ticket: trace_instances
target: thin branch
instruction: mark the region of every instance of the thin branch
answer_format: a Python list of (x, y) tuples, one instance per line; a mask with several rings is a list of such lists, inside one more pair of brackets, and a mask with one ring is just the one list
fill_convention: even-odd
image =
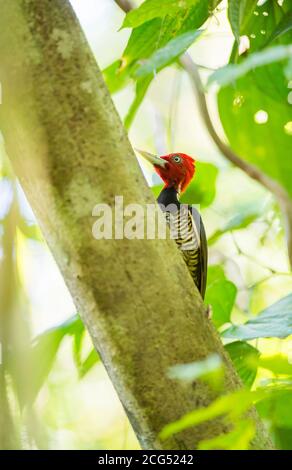
[(196, 63), (196, 64), (199, 69), (203, 69), (208, 71), (212, 71), (214, 72), (218, 69), (210, 67), (205, 65)]
[(133, 9), (134, 7), (131, 2), (130, 0), (114, 0), (117, 5), (126, 13), (127, 13)]
[(261, 263), (256, 257), (249, 254), (242, 250), (236, 238), (234, 231), (231, 231), (231, 236), (235, 247), (237, 251), (237, 255), (240, 255), (245, 257), (255, 264), (256, 264), (263, 269), (270, 271), (273, 274), (277, 274), (277, 271), (273, 268), (264, 264)]
[(267, 189), (274, 194), (285, 218), (287, 245), (290, 264), (292, 266), (292, 201), (287, 191), (276, 181), (261, 171), (255, 166), (240, 158), (228, 145), (223, 142), (217, 133), (211, 119), (206, 100), (203, 84), (197, 66), (188, 54), (184, 54), (180, 59), (180, 63), (189, 76), (192, 82), (194, 90), (198, 99), (201, 116), (212, 139), (223, 155), (231, 162), (242, 170), (252, 178), (261, 184)]

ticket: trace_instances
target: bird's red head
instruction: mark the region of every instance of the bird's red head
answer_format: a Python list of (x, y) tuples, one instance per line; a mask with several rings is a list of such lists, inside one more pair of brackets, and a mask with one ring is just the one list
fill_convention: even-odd
[(165, 187), (173, 187), (180, 193), (184, 191), (187, 187), (192, 179), (195, 173), (195, 160), (191, 157), (183, 153), (173, 153), (168, 155), (159, 157), (166, 162), (166, 166), (154, 165), (156, 171), (165, 183)]
[(147, 152), (139, 150), (139, 153), (154, 166), (155, 170), (165, 183), (165, 187), (173, 187), (180, 193), (184, 191), (187, 187), (192, 179), (195, 173), (195, 160), (191, 157), (183, 153), (173, 153), (163, 156), (158, 157)]

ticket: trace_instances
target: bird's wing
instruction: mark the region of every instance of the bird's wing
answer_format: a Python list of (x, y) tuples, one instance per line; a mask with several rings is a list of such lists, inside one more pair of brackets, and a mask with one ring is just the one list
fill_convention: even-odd
[(208, 256), (208, 250), (207, 239), (204, 225), (201, 217), (199, 213), (195, 207), (189, 206), (189, 210), (190, 216), (196, 228), (196, 232), (198, 233), (199, 241), (199, 283), (198, 287), (202, 297), (204, 300), (206, 290), (207, 280)]
[(184, 260), (188, 267), (190, 273), (203, 298), (204, 298), (206, 288), (207, 272), (207, 242), (204, 228), (202, 220), (198, 211), (190, 206), (184, 206), (182, 211), (182, 205), (180, 205), (180, 210), (177, 210), (170, 214), (169, 212), (166, 214), (168, 223), (170, 223), (172, 234), (183, 256)]

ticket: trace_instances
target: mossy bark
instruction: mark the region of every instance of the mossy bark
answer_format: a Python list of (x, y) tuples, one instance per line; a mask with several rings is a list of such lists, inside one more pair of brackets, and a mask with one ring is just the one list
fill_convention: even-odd
[[(9, 156), (80, 313), (122, 402), (142, 446), (148, 449), (194, 449), (200, 440), (211, 438), (227, 430), (226, 424), (218, 420), (193, 428), (162, 442), (157, 434), (163, 427), (191, 410), (209, 404), (215, 395), (205, 384), (198, 382), (195, 387), (171, 380), (166, 376), (169, 366), (199, 360), (215, 352), (222, 356), (226, 364), (225, 392), (238, 388), (240, 383), (216, 333), (206, 316), (200, 296), (194, 289), (191, 278), (172, 240), (95, 240), (92, 235), (92, 209), (99, 201), (113, 206), (114, 195), (123, 195), (125, 204), (137, 203), (143, 206), (154, 201), (142, 175), (128, 139), (93, 56), (68, 0), (0, 0), (0, 76), (3, 100), (0, 110), (0, 124)], [(253, 443), (254, 448), (262, 449), (270, 447), (270, 441), (256, 415), (251, 413), (257, 425), (257, 435)]]

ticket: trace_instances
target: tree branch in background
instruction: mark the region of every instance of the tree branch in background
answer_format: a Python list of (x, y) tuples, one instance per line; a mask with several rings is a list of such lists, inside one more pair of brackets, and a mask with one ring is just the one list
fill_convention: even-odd
[(114, 0), (117, 5), (126, 13), (132, 10), (134, 7), (131, 2), (130, 0)]
[(218, 134), (212, 122), (206, 100), (203, 84), (199, 72), (198, 67), (187, 53), (180, 57), (180, 63), (185, 71), (188, 73), (198, 100), (201, 115), (210, 136), (218, 148), (225, 157), (227, 159), (246, 173), (247, 175), (261, 184), (268, 190), (273, 193), (279, 204), (281, 210), (285, 219), (285, 224), (288, 252), (290, 262), (290, 266), (292, 266), (292, 201), (287, 191), (276, 181), (261, 171), (255, 166), (242, 159), (226, 144), (222, 140)]

